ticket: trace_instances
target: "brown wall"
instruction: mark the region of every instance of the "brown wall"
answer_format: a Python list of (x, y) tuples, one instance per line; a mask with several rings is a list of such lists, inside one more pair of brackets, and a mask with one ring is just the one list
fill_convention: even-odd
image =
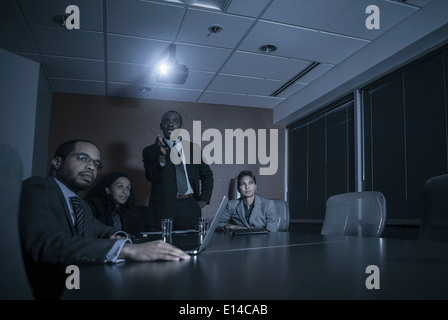
[[(273, 111), (267, 109), (193, 103), (133, 99), (123, 98), (55, 93), (53, 97), (49, 149), (49, 161), (60, 143), (70, 139), (88, 139), (97, 144), (100, 150), (102, 160), (105, 166), (100, 172), (99, 178), (114, 171), (122, 171), (131, 177), (138, 205), (147, 205), (149, 197), (151, 184), (146, 180), (142, 160), (142, 153), (143, 148), (153, 143), (157, 135), (162, 133), (159, 126), (162, 114), (169, 110), (177, 110), (182, 116), (185, 129), (193, 136), (193, 121), (201, 121), (201, 133), (210, 128), (218, 129), (221, 133), (223, 138), (223, 163), (224, 157), (225, 129), (235, 129), (240, 128), (244, 131), (250, 128), (255, 130), (266, 129), (269, 143), (269, 129), (278, 129), (278, 170), (275, 175), (263, 176), (259, 175), (259, 167), (267, 167), (258, 163), (250, 165), (233, 164), (211, 164), (210, 166), (214, 174), (215, 183), (211, 203), (203, 209), (203, 216), (213, 216), (223, 195), (228, 193), (230, 180), (242, 170), (248, 169), (253, 171), (257, 178), (258, 194), (263, 197), (280, 199), (284, 198), (285, 155), (284, 146), (284, 127), (273, 125)], [(211, 143), (203, 140), (202, 148)]]

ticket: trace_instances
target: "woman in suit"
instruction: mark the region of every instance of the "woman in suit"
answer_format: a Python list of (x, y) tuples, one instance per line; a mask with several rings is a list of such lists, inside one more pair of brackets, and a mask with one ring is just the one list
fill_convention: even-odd
[(85, 199), (88, 203), (94, 216), (104, 224), (110, 226), (114, 227), (117, 229), (126, 231), (126, 213), (134, 207), (135, 203), (135, 199), (130, 179), (126, 174), (116, 172), (102, 178), (88, 193)]
[(239, 173), (237, 180), (238, 191), (240, 192), (241, 196), (238, 200), (230, 200), (220, 220), (220, 225), (226, 229), (253, 228), (264, 228), (272, 232), (278, 231), (278, 218), (273, 201), (259, 196), (255, 194), (257, 189), (256, 178), (254, 174), (250, 171), (243, 171)]

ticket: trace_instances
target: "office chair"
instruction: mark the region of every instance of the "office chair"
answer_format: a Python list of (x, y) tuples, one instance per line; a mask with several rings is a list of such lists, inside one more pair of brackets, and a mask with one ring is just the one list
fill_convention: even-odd
[(0, 185), (0, 243), (1, 247), (0, 252), (0, 299), (13, 300), (25, 300), (34, 298), (25, 269), (22, 253), (19, 232), (19, 206), (22, 183), (22, 176), (23, 170), (21, 158), (15, 149), (5, 143), (0, 143), (0, 170), (2, 178)]
[(434, 241), (448, 241), (448, 174), (433, 177), (427, 180), (424, 185), (423, 192), (423, 206), (424, 210), (419, 235), (419, 240)]
[(229, 200), (234, 200), (239, 199), (241, 195), (238, 190), (238, 177), (236, 176), (235, 178), (231, 179), (229, 186)]
[(282, 200), (273, 200), (279, 220), (278, 223), (278, 231), (281, 232), (288, 232), (289, 228), (290, 215), (289, 210), (289, 206), (288, 201)]
[(375, 237), (380, 237), (384, 229), (386, 218), (386, 201), (383, 193), (373, 191), (358, 192), (346, 193), (332, 196), (327, 200), (325, 216), (323, 226), (321, 232), (322, 235), (337, 235), (352, 236)]

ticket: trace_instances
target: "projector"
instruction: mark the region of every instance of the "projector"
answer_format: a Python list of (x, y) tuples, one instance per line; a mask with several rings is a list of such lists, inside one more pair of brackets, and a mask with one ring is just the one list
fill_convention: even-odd
[(170, 65), (169, 72), (163, 73), (158, 75), (157, 81), (162, 83), (177, 84), (184, 84), (186, 81), (188, 77), (189, 70), (185, 65), (175, 64), (171, 66)]

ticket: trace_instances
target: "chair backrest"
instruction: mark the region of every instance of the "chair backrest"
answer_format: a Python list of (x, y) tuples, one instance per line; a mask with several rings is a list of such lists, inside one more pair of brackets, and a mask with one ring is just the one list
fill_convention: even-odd
[(361, 192), (355, 192), (335, 195), (327, 199), (325, 216), (321, 234), (326, 235), (339, 235), (352, 236), (375, 237), (381, 236), (385, 225), (386, 217), (386, 201), (383, 194), (376, 191), (365, 191)]
[(25, 269), (20, 241), (19, 230), (19, 205), (22, 186), (22, 178), (23, 168), (21, 159), (16, 150), (9, 145), (5, 143), (0, 142), (0, 170), (1, 174), (0, 193), (0, 242), (1, 246), (0, 253), (0, 262), (1, 266), (0, 279), (0, 299), (21, 299), (33, 299), (33, 295), (31, 289)]
[(231, 179), (229, 186), (229, 196), (228, 194), (229, 200), (234, 200), (239, 199), (241, 195), (238, 190), (238, 177), (236, 176), (235, 178)]
[(288, 232), (290, 219), (289, 206), (288, 201), (282, 200), (273, 200), (279, 220), (278, 223), (278, 231), (281, 232)]
[(424, 185), (423, 192), (423, 205), (424, 211), (423, 211), (419, 235), (419, 240), (438, 241), (448, 241), (448, 174), (445, 174), (428, 179)]

